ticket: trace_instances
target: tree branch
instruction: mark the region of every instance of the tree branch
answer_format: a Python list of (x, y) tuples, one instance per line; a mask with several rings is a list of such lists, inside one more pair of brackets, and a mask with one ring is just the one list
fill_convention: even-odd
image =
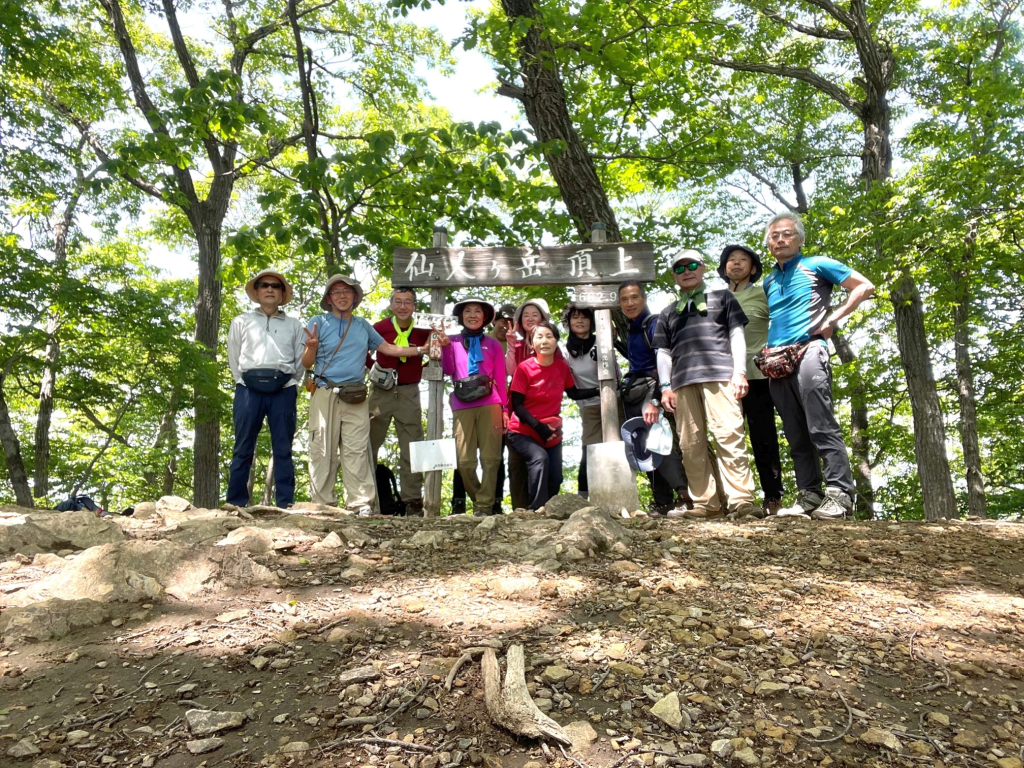
[(762, 15), (769, 19), (800, 33), (818, 38), (845, 41), (853, 38), (853, 34), (846, 30), (830, 29), (822, 27), (813, 27), (807, 26), (783, 17), (782, 14), (776, 11), (762, 11)]
[(859, 117), (863, 110), (863, 103), (855, 99), (838, 85), (807, 68), (754, 62), (723, 59), (716, 57), (701, 57), (705, 61), (731, 70), (771, 75), (803, 81), (811, 85)]

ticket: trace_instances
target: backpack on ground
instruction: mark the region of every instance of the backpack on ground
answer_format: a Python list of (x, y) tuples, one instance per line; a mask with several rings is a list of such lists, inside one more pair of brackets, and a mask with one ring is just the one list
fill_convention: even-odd
[(381, 515), (405, 515), (406, 510), (405, 505), (400, 498), (398, 484), (394, 473), (388, 466), (378, 463), (375, 470), (378, 499)]
[(76, 496), (71, 496), (57, 505), (54, 509), (57, 511), (77, 511), (83, 509), (94, 512), (101, 511), (95, 503), (88, 495), (78, 495)]

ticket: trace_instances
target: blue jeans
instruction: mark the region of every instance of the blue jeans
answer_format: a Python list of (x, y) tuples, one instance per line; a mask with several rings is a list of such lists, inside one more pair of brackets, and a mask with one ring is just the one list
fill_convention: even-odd
[(562, 483), (562, 443), (546, 448), (530, 437), (518, 433), (508, 432), (507, 437), (508, 446), (520, 455), (526, 467), (529, 502), (527, 507), (532, 510), (539, 509), (552, 497), (558, 494)]
[(254, 456), (257, 439), (265, 418), (268, 422), (271, 438), (274, 469), (276, 503), (278, 507), (285, 508), (294, 502), (295, 477), (292, 455), (292, 444), (296, 429), (296, 415), (297, 386), (287, 386), (275, 394), (262, 394), (254, 392), (241, 384), (236, 384), (233, 406), (233, 417), (235, 440), (227, 493), (227, 502), (237, 506), (249, 506), (248, 479)]

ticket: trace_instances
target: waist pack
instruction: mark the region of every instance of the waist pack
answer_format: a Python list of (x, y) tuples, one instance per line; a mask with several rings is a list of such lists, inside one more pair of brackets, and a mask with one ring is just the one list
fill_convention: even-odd
[(636, 405), (653, 398), (656, 386), (656, 379), (645, 374), (628, 374), (619, 381), (618, 390), (619, 396), (624, 404)]
[(375, 362), (372, 367), (369, 373), (369, 379), (371, 383), (379, 389), (387, 391), (393, 389), (397, 383), (397, 370), (392, 368), (384, 368)]
[(788, 377), (796, 370), (809, 346), (810, 341), (778, 347), (765, 347), (759, 354), (754, 357), (754, 363), (766, 377), (776, 379)]
[(280, 391), (292, 377), (292, 375), (275, 369), (251, 369), (242, 374), (243, 382), (248, 389), (261, 394), (274, 394)]
[(457, 398), (465, 403), (473, 402), (489, 396), (493, 389), (493, 381), (490, 376), (483, 374), (477, 374), (465, 378), (454, 381), (454, 393)]
[(328, 386), (342, 401), (352, 404), (356, 404), (364, 402), (367, 398), (367, 389), (365, 383), (361, 382), (349, 382), (337, 383), (326, 381)]

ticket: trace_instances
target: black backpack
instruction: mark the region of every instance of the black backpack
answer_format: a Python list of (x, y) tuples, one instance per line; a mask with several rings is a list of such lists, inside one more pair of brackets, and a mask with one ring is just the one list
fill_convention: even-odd
[(76, 496), (71, 496), (57, 505), (54, 509), (57, 511), (77, 511), (83, 509), (94, 512), (100, 511), (99, 508), (89, 496), (85, 495), (78, 495)]
[(378, 499), (381, 515), (399, 515), (404, 516), (406, 512), (405, 504), (400, 500), (397, 480), (393, 472), (388, 466), (378, 463), (375, 470)]

